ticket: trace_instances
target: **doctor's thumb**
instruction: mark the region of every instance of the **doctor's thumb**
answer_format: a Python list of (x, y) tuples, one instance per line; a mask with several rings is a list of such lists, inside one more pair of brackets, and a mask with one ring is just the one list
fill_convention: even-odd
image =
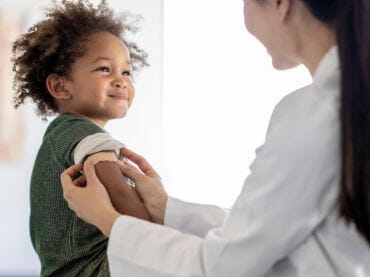
[(86, 177), (86, 181), (88, 186), (100, 184), (101, 183), (96, 174), (95, 167), (94, 163), (91, 161), (86, 161), (84, 164), (83, 170)]

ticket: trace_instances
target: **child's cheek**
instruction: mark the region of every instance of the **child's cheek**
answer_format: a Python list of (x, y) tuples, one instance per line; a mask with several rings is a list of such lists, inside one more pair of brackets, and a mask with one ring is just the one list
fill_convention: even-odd
[(133, 101), (135, 94), (135, 89), (131, 84), (129, 90), (128, 103), (129, 107), (130, 107)]

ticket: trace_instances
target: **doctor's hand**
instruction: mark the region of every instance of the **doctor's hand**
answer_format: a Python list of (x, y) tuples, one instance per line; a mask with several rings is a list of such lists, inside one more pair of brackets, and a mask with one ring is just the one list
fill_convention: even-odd
[(135, 188), (137, 193), (138, 193), (151, 216), (153, 221), (159, 224), (163, 224), (164, 222), (165, 209), (166, 207), (168, 197), (162, 185), (160, 176), (156, 172), (150, 164), (141, 156), (126, 148), (122, 148), (120, 151), (121, 155), (129, 159), (134, 165), (127, 162), (118, 161), (117, 163), (121, 169), (124, 175), (132, 179), (135, 183)]
[[(87, 161), (84, 165), (75, 165), (68, 168), (61, 174), (61, 181), (63, 188), (63, 195), (69, 206), (76, 214), (79, 217), (83, 220), (99, 228), (105, 236), (109, 237), (113, 223), (120, 215), (114, 208), (107, 192), (104, 186), (96, 176), (95, 167), (91, 161)], [(82, 167), (85, 174), (74, 181), (73, 179), (82, 169)]]

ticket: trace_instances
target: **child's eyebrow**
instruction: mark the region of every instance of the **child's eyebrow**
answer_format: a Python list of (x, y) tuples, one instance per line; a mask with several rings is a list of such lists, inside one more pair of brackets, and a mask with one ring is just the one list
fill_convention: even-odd
[[(113, 61), (113, 59), (109, 57), (99, 57), (95, 59), (92, 63), (95, 63), (102, 60), (109, 61)], [(131, 65), (131, 61), (124, 61), (128, 64)]]

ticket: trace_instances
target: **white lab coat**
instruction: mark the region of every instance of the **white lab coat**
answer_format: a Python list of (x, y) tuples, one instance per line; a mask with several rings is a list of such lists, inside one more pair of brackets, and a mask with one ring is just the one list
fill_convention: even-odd
[(276, 106), (271, 119), (265, 142), (256, 152), (256, 158), (251, 167), (251, 174), (247, 177), (241, 194), (229, 212), (213, 206), (193, 204), (170, 198), (166, 207), (165, 226), (153, 224), (126, 216), (119, 217), (113, 225), (108, 248), (108, 256), (112, 276), (149, 277), (163, 276), (254, 277), (264, 276), (273, 277), (338, 277), (370, 277), (370, 248), (354, 229), (353, 225), (347, 227), (343, 221), (338, 219), (336, 202), (340, 177), (340, 164), (339, 75), (337, 47), (333, 47), (323, 58), (313, 79), (313, 84), (290, 94)]

